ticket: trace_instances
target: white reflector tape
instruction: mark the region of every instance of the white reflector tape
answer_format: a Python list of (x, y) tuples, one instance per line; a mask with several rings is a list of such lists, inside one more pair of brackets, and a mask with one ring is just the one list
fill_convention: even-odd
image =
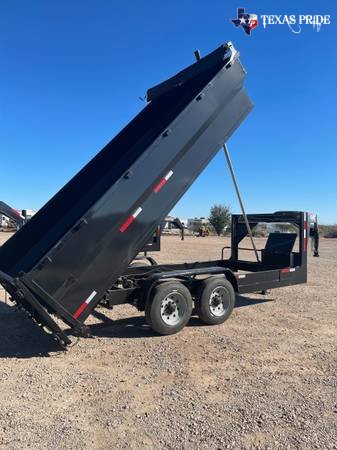
[(134, 213), (131, 215), (135, 218), (141, 213), (142, 209), (141, 207), (138, 207)]
[(173, 175), (173, 171), (171, 169), (165, 177), (164, 177), (167, 182), (171, 177)]
[(97, 292), (94, 290), (86, 300), (85, 303), (88, 304), (92, 301), (95, 296), (96, 296)]

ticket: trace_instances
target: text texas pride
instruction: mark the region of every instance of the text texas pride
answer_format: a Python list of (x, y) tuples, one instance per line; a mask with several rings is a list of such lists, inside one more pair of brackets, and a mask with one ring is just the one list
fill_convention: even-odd
[[(330, 25), (331, 15), (312, 15), (308, 14), (304, 15), (303, 14), (297, 15), (273, 15), (261, 14), (260, 18), (262, 22), (263, 28), (272, 25), (287, 25), (293, 33), (300, 33), (303, 25), (310, 25), (318, 31), (320, 30), (322, 25)], [(247, 35), (251, 35), (251, 31), (259, 25), (258, 16), (255, 14), (245, 13), (245, 8), (241, 7), (237, 9), (237, 18), (230, 21), (237, 27), (241, 27)]]

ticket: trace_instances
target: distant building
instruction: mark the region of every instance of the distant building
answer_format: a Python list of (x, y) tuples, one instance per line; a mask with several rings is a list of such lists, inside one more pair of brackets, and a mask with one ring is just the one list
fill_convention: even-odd
[(199, 217), (201, 218), (191, 218), (187, 220), (187, 228), (192, 231), (197, 231), (201, 228), (209, 225), (209, 219), (204, 217)]
[(174, 217), (172, 216), (166, 216), (165, 218), (164, 225), (164, 229), (169, 230), (171, 230), (173, 227), (172, 222), (174, 219)]

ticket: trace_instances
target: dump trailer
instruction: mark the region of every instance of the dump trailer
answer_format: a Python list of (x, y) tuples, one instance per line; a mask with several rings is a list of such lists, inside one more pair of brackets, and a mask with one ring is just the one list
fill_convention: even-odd
[[(246, 73), (239, 60), (239, 55), (231, 43), (226, 43), (167, 80), (148, 90), (146, 107), (114, 138), (23, 227), (0, 248), (0, 281), (15, 302), (26, 311), (34, 321), (51, 331), (54, 337), (64, 346), (70, 343), (69, 335), (64, 330), (56, 316), (71, 328), (72, 333), (86, 336), (90, 332), (84, 321), (99, 304), (112, 306), (117, 304), (130, 303), (146, 313), (146, 318), (154, 330), (162, 334), (170, 334), (178, 331), (188, 322), (195, 302), (201, 318), (208, 323), (220, 323), (228, 317), (234, 304), (234, 291), (261, 290), (257, 281), (246, 276), (244, 284), (236, 275), (243, 263), (218, 261), (180, 265), (129, 268), (130, 263), (145, 245), (176, 203), (253, 108), (252, 103), (243, 87)], [(305, 260), (296, 256), (292, 263), (300, 263), (302, 278), (297, 280), (286, 274), (294, 272), (287, 258), (272, 265), (268, 251), (268, 261), (247, 266), (265, 287), (304, 282)], [(304, 228), (304, 213), (296, 213), (296, 223)], [(210, 284), (199, 280), (200, 276), (211, 280)]]
[(25, 219), (19, 211), (2, 201), (0, 201), (0, 215), (2, 215), (9, 219), (9, 222), (13, 225), (10, 227), (17, 230), (19, 229), (24, 225), (25, 221)]

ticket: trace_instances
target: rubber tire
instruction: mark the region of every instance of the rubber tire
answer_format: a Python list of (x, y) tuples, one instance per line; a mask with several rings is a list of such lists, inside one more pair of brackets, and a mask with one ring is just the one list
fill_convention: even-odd
[[(216, 325), (224, 323), (228, 319), (232, 312), (235, 304), (235, 293), (234, 289), (232, 285), (227, 279), (218, 277), (210, 277), (201, 282), (198, 290), (195, 295), (196, 303), (196, 311), (201, 321), (209, 325)], [(210, 296), (215, 288), (219, 286), (224, 287), (228, 294), (228, 308), (222, 316), (214, 316), (210, 310), (209, 301)]]
[[(145, 317), (147, 322), (155, 332), (161, 335), (170, 335), (179, 332), (189, 321), (192, 313), (193, 305), (192, 297), (190, 291), (182, 283), (175, 281), (167, 281), (169, 282), (160, 283), (152, 290), (151, 295), (146, 305), (145, 312)], [(177, 325), (169, 325), (164, 322), (161, 317), (161, 304), (164, 298), (173, 291), (179, 291), (182, 295), (185, 302), (186, 310), (183, 318)]]
[(150, 267), (151, 265), (148, 260), (144, 258), (145, 259), (134, 260), (129, 264), (129, 268), (144, 267)]
[(132, 262), (129, 266), (129, 268), (134, 268), (145, 267), (149, 267), (149, 265), (147, 264), (145, 264), (139, 261), (140, 262), (136, 261), (138, 262)]

